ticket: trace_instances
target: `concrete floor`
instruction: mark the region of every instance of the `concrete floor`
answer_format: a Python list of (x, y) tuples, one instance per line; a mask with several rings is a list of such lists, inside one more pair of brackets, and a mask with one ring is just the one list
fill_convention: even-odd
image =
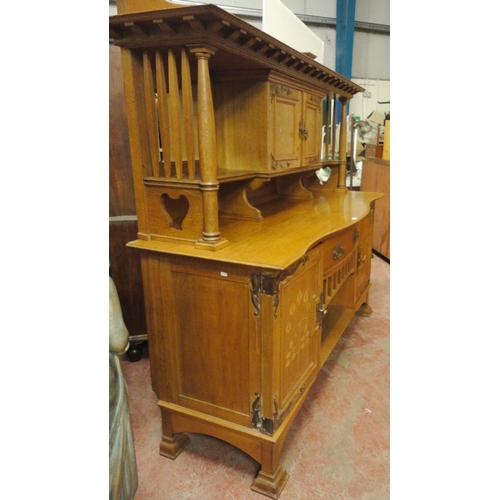
[[(327, 360), (289, 432), (284, 445), (281, 462), (290, 475), (279, 500), (389, 500), (389, 383), (390, 264), (375, 255), (372, 260), (372, 270), (370, 298), (373, 314), (368, 318), (356, 316)], [(190, 434), (191, 441), (183, 452), (173, 461), (158, 454), (161, 432), (160, 412), (151, 385), (147, 350), (141, 361), (130, 362), (124, 356), (121, 361), (123, 372), (128, 385), (139, 481), (135, 500), (262, 500), (268, 498), (252, 491), (250, 487), (260, 468), (259, 464), (243, 452), (229, 444), (209, 436)]]

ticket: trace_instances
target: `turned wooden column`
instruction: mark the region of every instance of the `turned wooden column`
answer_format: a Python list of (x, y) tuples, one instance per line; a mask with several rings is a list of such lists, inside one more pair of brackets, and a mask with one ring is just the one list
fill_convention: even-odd
[(219, 229), (218, 206), (218, 194), (219, 184), (217, 178), (217, 162), (215, 122), (208, 61), (216, 49), (205, 46), (189, 46), (190, 52), (196, 55), (198, 62), (198, 125), (200, 168), (201, 177), (200, 188), (202, 192), (203, 216), (203, 226), (202, 237), (196, 246), (214, 249), (218, 249), (228, 244), (227, 240), (221, 238)]
[(347, 105), (348, 99), (344, 97), (340, 97), (341, 106), (340, 121), (339, 148), (339, 159), (341, 163), (339, 170), (338, 182), (337, 189), (346, 189), (346, 177), (347, 149), (347, 122), (346, 118), (347, 114)]

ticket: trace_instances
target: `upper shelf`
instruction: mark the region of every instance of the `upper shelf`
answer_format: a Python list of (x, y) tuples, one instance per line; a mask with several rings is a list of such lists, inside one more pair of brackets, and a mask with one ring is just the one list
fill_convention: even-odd
[(217, 6), (212, 4), (201, 5), (110, 16), (109, 21), (110, 36), (116, 45), (132, 49), (140, 49), (183, 46), (190, 45), (209, 45), (219, 50), (210, 60), (211, 69), (216, 71), (230, 67), (234, 70), (273, 69), (304, 82), (313, 82), (316, 86), (350, 99), (363, 88), (310, 58)]

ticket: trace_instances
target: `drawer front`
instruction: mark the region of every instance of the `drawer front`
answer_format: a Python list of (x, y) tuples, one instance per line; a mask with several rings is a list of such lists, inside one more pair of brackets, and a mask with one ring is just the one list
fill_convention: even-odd
[(333, 268), (342, 266), (349, 257), (355, 245), (357, 236), (356, 226), (352, 226), (336, 234), (329, 239), (322, 243), (320, 245), (323, 257), (323, 264), (324, 272), (326, 273)]

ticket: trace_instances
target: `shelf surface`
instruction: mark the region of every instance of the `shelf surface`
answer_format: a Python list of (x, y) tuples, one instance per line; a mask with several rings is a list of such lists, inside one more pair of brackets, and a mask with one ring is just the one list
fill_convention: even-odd
[(346, 191), (314, 192), (314, 199), (300, 202), (284, 198), (259, 206), (264, 219), (260, 221), (226, 220), (221, 218), (220, 227), (221, 236), (229, 241), (229, 246), (217, 251), (209, 251), (197, 248), (191, 243), (170, 241), (138, 240), (128, 243), (129, 247), (175, 255), (181, 255), (216, 261), (226, 262), (271, 269), (283, 270), (299, 259), (315, 244), (341, 230), (354, 224), (365, 216), (369, 211), (371, 202), (381, 197), (381, 193)]

